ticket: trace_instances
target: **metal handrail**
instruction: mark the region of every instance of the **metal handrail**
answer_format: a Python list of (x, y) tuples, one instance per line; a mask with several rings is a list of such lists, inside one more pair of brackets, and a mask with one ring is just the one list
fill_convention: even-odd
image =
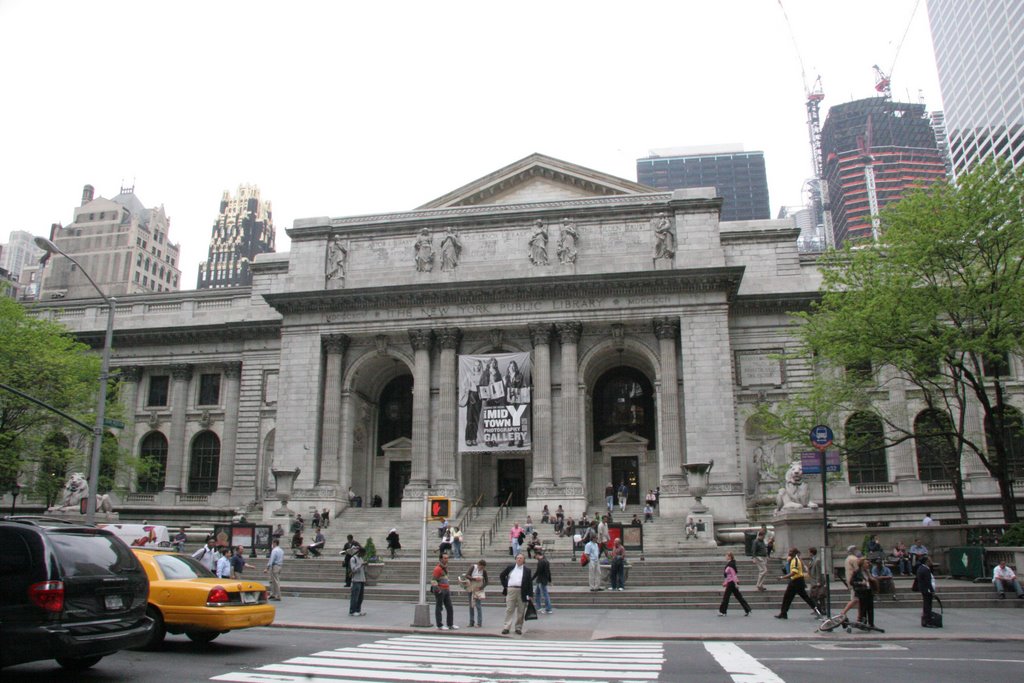
[(492, 544), (494, 536), (497, 532), (501, 522), (508, 514), (508, 508), (513, 494), (510, 492), (503, 503), (500, 504), (497, 512), (489, 530), (481, 535), (480, 539), (481, 553), (482, 555), (488, 546)]

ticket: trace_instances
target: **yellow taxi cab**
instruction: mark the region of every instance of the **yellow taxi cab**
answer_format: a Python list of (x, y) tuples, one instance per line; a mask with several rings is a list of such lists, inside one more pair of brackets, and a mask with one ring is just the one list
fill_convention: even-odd
[(132, 548), (148, 577), (150, 586), (146, 614), (155, 622), (147, 648), (158, 647), (167, 633), (178, 634), (183, 633), (191, 640), (200, 643), (208, 643), (227, 631), (272, 624), (276, 609), (269, 604), (267, 588), (261, 583), (245, 579), (219, 579), (192, 557), (163, 550), (144, 548)]

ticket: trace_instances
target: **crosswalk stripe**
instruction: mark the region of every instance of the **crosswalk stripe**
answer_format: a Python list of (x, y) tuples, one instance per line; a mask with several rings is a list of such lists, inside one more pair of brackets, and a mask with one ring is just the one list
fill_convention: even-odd
[(568, 681), (575, 683), (605, 683), (610, 680), (644, 682), (658, 680), (665, 659), (662, 643), (643, 642), (640, 648), (629, 642), (614, 643), (610, 651), (601, 643), (601, 662), (578, 652), (579, 643), (568, 641), (545, 641), (539, 650), (532, 647), (536, 641), (526, 641), (468, 637), (401, 636), (355, 646), (322, 651), (262, 666), (254, 670), (227, 673), (210, 679), (234, 683), (341, 683), (345, 681), (389, 681), (415, 683), (431, 683), (442, 680), (448, 683), (486, 683), (490, 682), (541, 683)]
[(704, 647), (726, 672), (730, 674), (735, 683), (784, 683), (783, 679), (737, 645), (731, 642), (705, 642)]

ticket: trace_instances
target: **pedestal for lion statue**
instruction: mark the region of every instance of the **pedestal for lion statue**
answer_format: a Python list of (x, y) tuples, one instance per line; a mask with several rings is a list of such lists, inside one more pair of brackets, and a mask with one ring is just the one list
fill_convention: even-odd
[[(57, 504), (47, 509), (45, 515), (73, 521), (84, 521), (85, 517), (83, 502), (90, 494), (90, 487), (84, 473), (76, 472), (71, 474), (63, 489), (61, 498)], [(96, 498), (96, 519), (103, 521), (119, 521), (119, 514), (114, 512), (110, 496), (106, 494), (98, 494)]]
[(823, 542), (822, 512), (817, 503), (810, 500), (810, 490), (803, 478), (803, 470), (799, 461), (794, 461), (786, 472), (784, 485), (780, 488), (776, 497), (776, 507), (773, 517), (776, 555), (784, 558), (789, 548), (794, 546), (800, 549), (802, 556), (806, 556), (808, 549), (812, 546), (820, 547)]

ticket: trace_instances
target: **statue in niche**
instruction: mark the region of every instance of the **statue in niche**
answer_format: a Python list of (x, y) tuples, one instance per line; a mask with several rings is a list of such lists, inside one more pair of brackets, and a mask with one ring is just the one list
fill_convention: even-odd
[(440, 247), (441, 261), (441, 271), (454, 270), (458, 264), (462, 248), (461, 242), (458, 236), (451, 227), (448, 227), (442, 239)]
[(548, 253), (547, 249), (548, 245), (548, 233), (547, 228), (541, 219), (537, 219), (534, 224), (534, 229), (529, 241), (529, 255), (532, 265), (545, 266), (549, 264)]
[(663, 259), (669, 259), (673, 258), (676, 251), (676, 237), (673, 226), (671, 221), (664, 212), (659, 212), (652, 221), (652, 225), (656, 239), (654, 260)]
[(423, 228), (420, 232), (414, 248), (416, 267), (417, 272), (431, 272), (433, 267), (434, 257), (432, 241), (432, 237), (428, 228)]
[(346, 258), (348, 250), (342, 239), (336, 236), (331, 239), (328, 246), (328, 252), (326, 268), (326, 278), (328, 282), (336, 281), (343, 284), (345, 277)]
[(571, 218), (566, 218), (563, 222), (557, 253), (561, 264), (575, 264), (578, 252), (579, 234), (574, 222)]

